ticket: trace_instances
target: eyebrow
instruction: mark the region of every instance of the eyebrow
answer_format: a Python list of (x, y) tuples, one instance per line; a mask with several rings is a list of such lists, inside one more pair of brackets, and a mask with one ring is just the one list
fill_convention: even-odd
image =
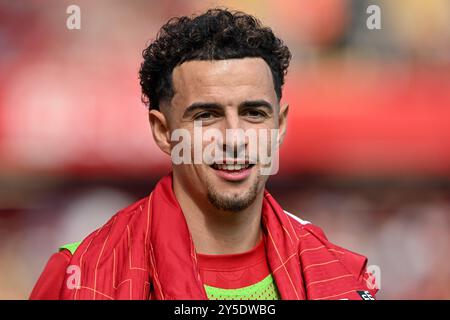
[(187, 116), (193, 113), (194, 111), (199, 110), (209, 110), (207, 109), (214, 110), (221, 109), (222, 107), (223, 106), (217, 103), (208, 103), (200, 102), (196, 102), (188, 106), (184, 112), (183, 117)]
[(239, 108), (248, 107), (262, 107), (266, 109), (271, 112), (275, 109), (274, 108), (268, 101), (261, 99), (257, 100), (253, 100), (243, 101), (243, 102), (239, 104)]
[[(196, 103), (194, 103), (187, 107), (183, 114), (183, 118), (191, 114), (197, 110), (215, 110), (222, 109), (223, 105), (216, 103), (194, 102)], [(268, 101), (261, 99), (257, 100), (248, 100), (244, 101), (239, 104), (238, 108), (249, 107), (262, 107), (266, 109), (268, 109), (269, 112), (273, 112), (274, 108)]]

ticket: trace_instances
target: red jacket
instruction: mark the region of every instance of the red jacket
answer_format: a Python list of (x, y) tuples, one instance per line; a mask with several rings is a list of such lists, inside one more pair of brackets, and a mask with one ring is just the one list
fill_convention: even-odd
[[(162, 178), (150, 195), (117, 213), (103, 226), (84, 239), (73, 255), (66, 249), (52, 256), (31, 294), (30, 299), (208, 299), (200, 278), (194, 245), (183, 214), (172, 190), (172, 174)], [(373, 288), (373, 280), (366, 271), (367, 258), (330, 243), (319, 228), (283, 210), (269, 193), (265, 191), (262, 210), (262, 227), (266, 240), (266, 249), (269, 265), (282, 299), (361, 299), (368, 294), (374, 296), (377, 290)]]

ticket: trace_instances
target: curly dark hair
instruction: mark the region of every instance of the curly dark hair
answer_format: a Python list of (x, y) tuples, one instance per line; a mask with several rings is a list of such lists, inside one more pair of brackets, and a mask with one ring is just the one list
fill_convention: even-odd
[(172, 83), (172, 72), (175, 67), (187, 61), (198, 60), (219, 60), (250, 57), (262, 57), (269, 66), (273, 76), (274, 86), (278, 99), (281, 99), (284, 80), (291, 57), (291, 53), (282, 40), (276, 37), (271, 29), (262, 25), (260, 21), (254, 17), (243, 12), (217, 8), (209, 10), (201, 15), (189, 17), (185, 16), (172, 18), (161, 28), (156, 39), (142, 53), (144, 59), (139, 72), (140, 83), (142, 90), (142, 101), (152, 109), (159, 109), (160, 102), (165, 99), (171, 99), (174, 94)]

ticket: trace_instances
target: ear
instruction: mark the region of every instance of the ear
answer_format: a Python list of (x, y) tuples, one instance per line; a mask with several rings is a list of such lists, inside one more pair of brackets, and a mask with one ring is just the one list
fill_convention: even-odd
[(279, 118), (279, 145), (281, 145), (284, 139), (286, 133), (287, 125), (288, 114), (289, 110), (289, 106), (288, 104), (284, 104), (284, 105), (280, 107)]
[(171, 151), (170, 136), (170, 131), (167, 120), (164, 114), (158, 110), (149, 110), (149, 120), (151, 127), (153, 137), (156, 143), (162, 151), (170, 156)]

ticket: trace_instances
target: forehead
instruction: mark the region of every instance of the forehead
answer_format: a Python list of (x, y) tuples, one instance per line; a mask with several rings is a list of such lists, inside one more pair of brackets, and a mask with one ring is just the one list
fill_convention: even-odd
[(245, 58), (241, 59), (235, 59), (204, 61), (188, 61), (179, 66), (174, 69), (172, 77), (175, 94), (172, 100), (173, 103), (187, 105), (202, 100), (202, 102), (218, 102), (224, 104), (232, 104), (247, 99), (265, 99), (275, 102), (276, 96), (274, 88), (272, 75), (269, 65), (261, 58)]

